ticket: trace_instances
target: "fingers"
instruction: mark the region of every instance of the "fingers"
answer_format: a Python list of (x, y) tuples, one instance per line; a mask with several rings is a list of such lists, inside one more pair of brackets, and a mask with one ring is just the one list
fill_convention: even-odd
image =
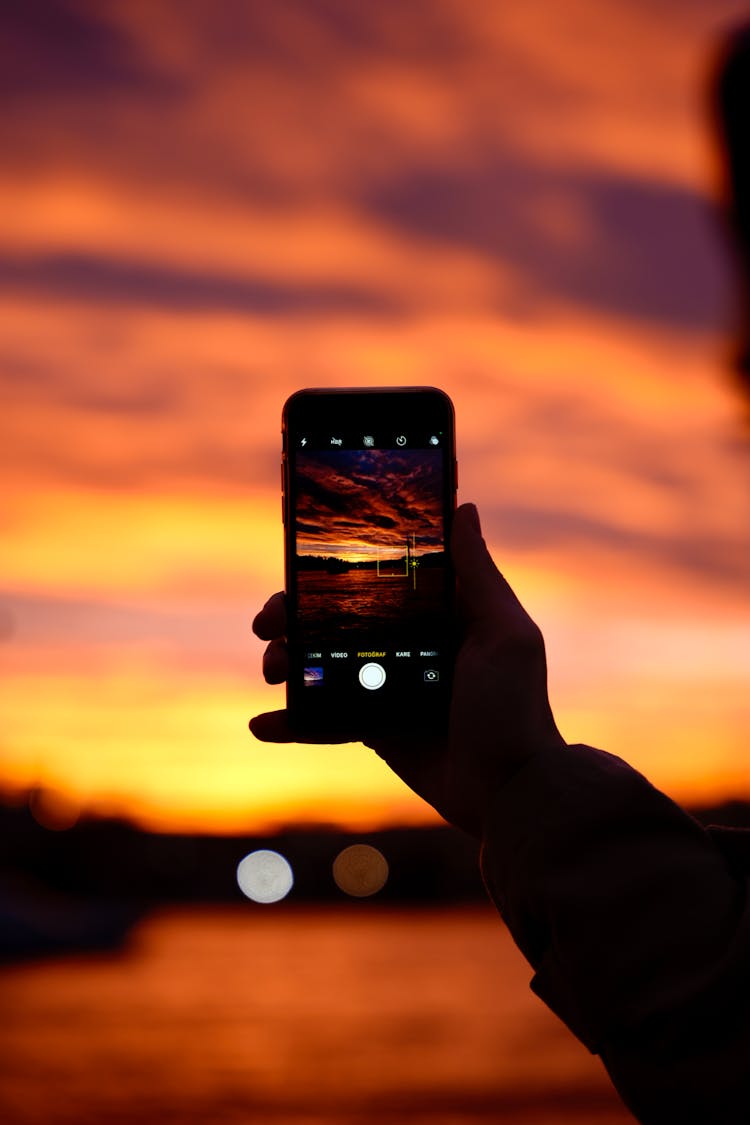
[(315, 736), (304, 736), (290, 728), (286, 710), (259, 714), (249, 720), (249, 728), (252, 734), (260, 741), (279, 744), (284, 743), (294, 743), (327, 745), (358, 741), (354, 734), (345, 736), (339, 733), (323, 732)]
[(510, 586), (498, 570), (489, 553), (481, 533), (481, 528), (476, 507), (472, 504), (465, 504), (457, 507), (453, 520), (451, 540), (451, 553), (456, 573), (461, 604), (468, 618), (474, 619), (507, 614), (510, 610), (516, 612), (522, 608)]
[(256, 616), (252, 625), (253, 630), (260, 639), (269, 641), (263, 656), (262, 666), (265, 680), (270, 684), (279, 684), (286, 681), (288, 673), (288, 655), (286, 645), (283, 639), (286, 629), (286, 615), (284, 595), (280, 592), (269, 598), (263, 608)]
[(260, 639), (270, 641), (286, 635), (286, 611), (285, 600), (283, 592), (277, 592), (267, 601), (252, 623), (253, 630)]
[(286, 681), (288, 674), (288, 654), (286, 644), (282, 639), (276, 638), (269, 643), (264, 653), (262, 663), (264, 679), (270, 684), (279, 684)]
[(249, 722), (249, 728), (252, 734), (261, 741), (279, 743), (287, 743), (297, 741), (289, 729), (286, 711), (275, 711), (254, 716)]

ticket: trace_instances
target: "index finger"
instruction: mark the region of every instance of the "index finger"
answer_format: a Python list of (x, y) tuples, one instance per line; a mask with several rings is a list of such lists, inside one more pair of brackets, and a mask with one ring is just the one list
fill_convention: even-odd
[(268, 600), (256, 616), (252, 624), (253, 631), (260, 639), (268, 641), (285, 636), (287, 622), (284, 592), (277, 592)]

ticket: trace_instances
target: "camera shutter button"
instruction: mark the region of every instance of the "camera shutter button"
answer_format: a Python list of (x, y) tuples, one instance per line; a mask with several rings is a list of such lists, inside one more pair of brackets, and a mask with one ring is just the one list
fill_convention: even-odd
[(359, 681), (362, 686), (369, 690), (376, 690), (383, 686), (386, 678), (385, 669), (379, 663), (365, 663), (359, 670)]

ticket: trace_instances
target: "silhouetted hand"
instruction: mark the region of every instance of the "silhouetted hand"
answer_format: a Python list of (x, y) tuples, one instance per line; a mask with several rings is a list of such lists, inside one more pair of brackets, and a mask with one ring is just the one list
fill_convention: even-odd
[[(483, 540), (476, 507), (465, 503), (456, 510), (451, 537), (451, 552), (456, 574), (460, 633), (447, 731), (427, 738), (369, 736), (367, 731), (358, 732), (358, 739), (376, 751), (413, 791), (431, 804), (447, 820), (480, 839), (496, 791), (533, 755), (542, 750), (564, 749), (565, 743), (557, 729), (548, 700), (545, 650), (542, 635), (494, 564)], [(285, 597), (279, 592), (270, 599), (252, 623), (255, 634), (268, 642), (263, 661), (264, 676), (268, 683), (282, 683), (287, 674)], [(251, 731), (261, 740), (275, 742), (300, 741), (290, 731), (285, 710), (258, 715), (250, 721)], [(314, 741), (329, 744), (342, 738), (321, 736)]]

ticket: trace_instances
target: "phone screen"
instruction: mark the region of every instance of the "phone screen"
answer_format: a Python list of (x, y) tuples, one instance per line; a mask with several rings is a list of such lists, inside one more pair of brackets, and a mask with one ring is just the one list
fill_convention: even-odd
[(454, 582), (446, 545), (455, 498), (455, 463), (452, 406), (443, 392), (427, 389), (299, 392), (285, 406), (285, 514), (290, 667), (287, 699), (292, 724), (317, 729), (397, 729), (439, 723), (445, 716), (450, 690), (452, 613)]

